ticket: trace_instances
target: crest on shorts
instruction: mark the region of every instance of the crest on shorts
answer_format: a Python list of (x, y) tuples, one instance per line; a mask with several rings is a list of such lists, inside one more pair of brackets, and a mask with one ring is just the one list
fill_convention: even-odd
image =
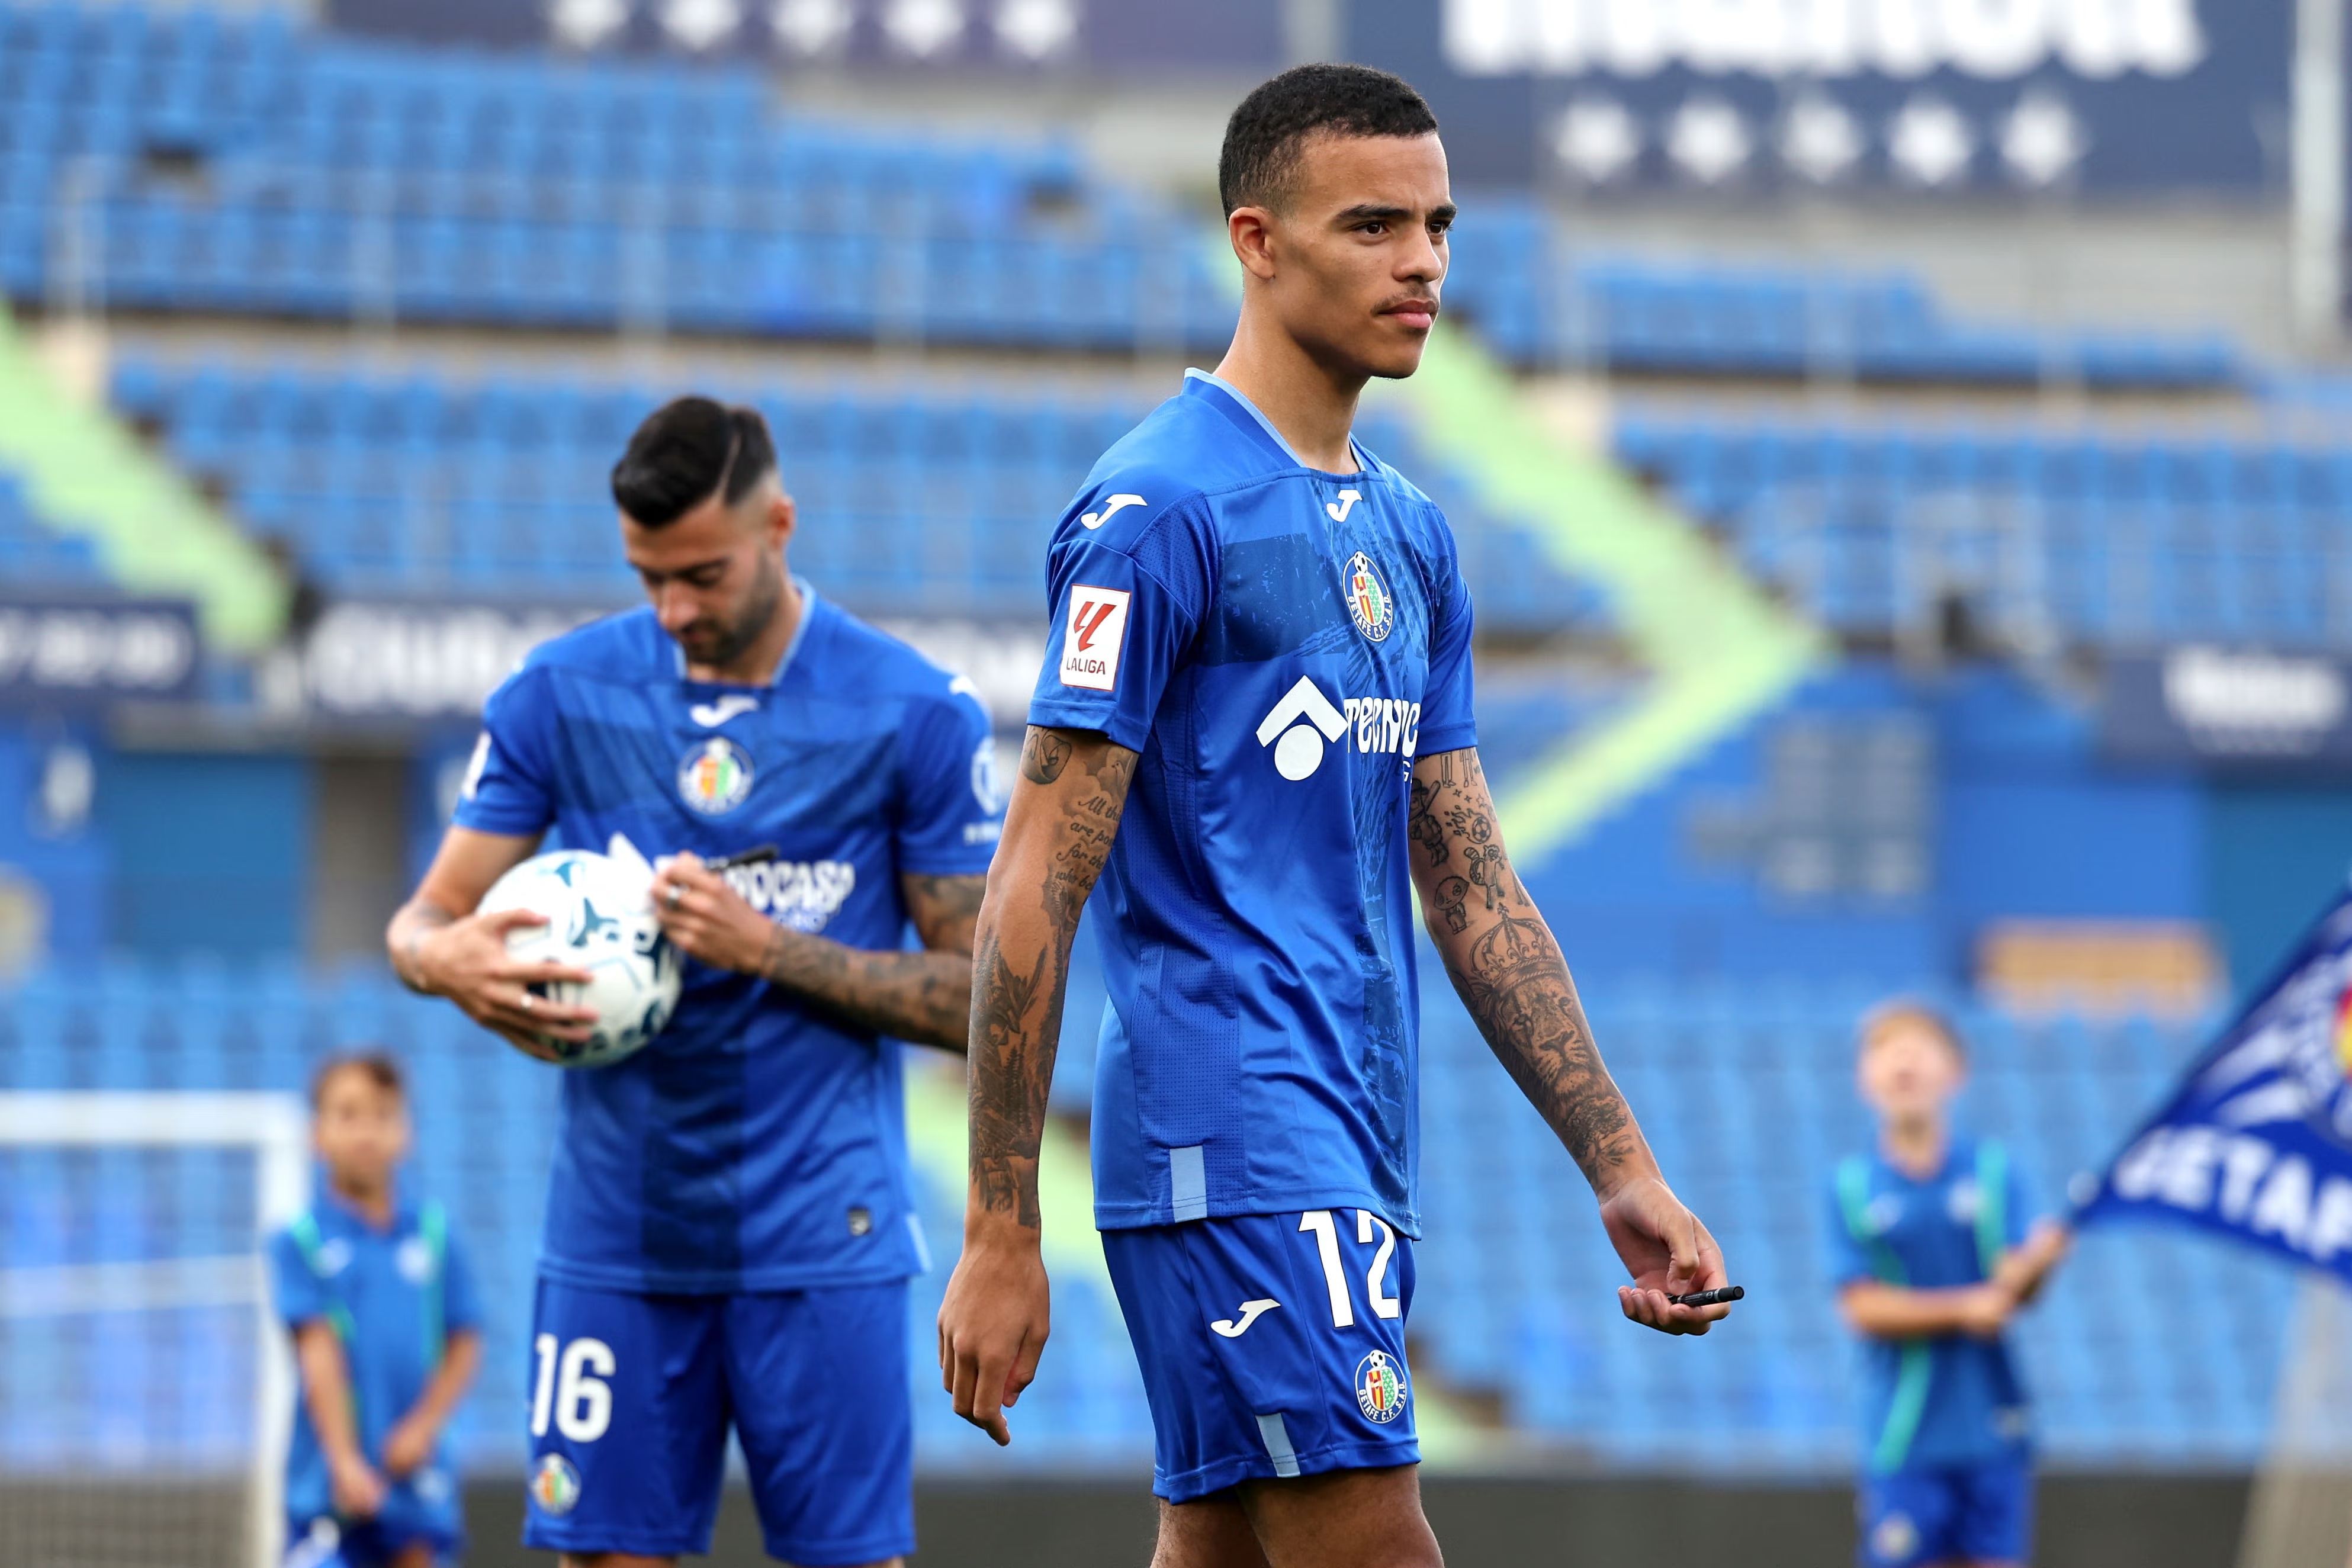
[(583, 1485), (578, 1471), (562, 1454), (549, 1453), (541, 1458), (530, 1479), (529, 1491), (531, 1500), (542, 1513), (555, 1518), (568, 1514), (579, 1500)]
[(1355, 1374), (1355, 1391), (1363, 1415), (1373, 1422), (1385, 1424), (1395, 1419), (1404, 1409), (1409, 1394), (1405, 1374), (1400, 1363), (1382, 1351), (1376, 1350), (1366, 1354), (1359, 1363)]

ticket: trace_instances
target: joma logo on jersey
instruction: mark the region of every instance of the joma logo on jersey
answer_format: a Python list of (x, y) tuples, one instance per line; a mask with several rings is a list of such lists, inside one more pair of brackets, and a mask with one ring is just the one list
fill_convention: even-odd
[(1277, 773), (1295, 783), (1311, 777), (1319, 768), (1328, 743), (1352, 735), (1356, 751), (1368, 754), (1397, 754), (1409, 762), (1414, 753), (1422, 705), (1399, 699), (1350, 697), (1335, 706), (1310, 677), (1302, 676), (1261, 722), (1255, 732), (1260, 746), (1271, 746)]
[(1070, 687), (1108, 692), (1114, 690), (1131, 595), (1129, 591), (1076, 584), (1070, 589), (1068, 616), (1059, 669), (1060, 683)]
[(833, 860), (802, 862), (778, 860), (728, 868), (722, 875), (730, 887), (752, 907), (783, 925), (808, 934), (822, 931), (856, 889), (856, 875), (854, 864)]

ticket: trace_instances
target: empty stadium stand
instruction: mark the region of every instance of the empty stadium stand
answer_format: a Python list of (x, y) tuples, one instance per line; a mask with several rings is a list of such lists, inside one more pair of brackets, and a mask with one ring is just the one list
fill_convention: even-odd
[[(598, 389), (551, 379), (451, 383), (425, 376), (383, 380), (314, 372), (173, 368), (129, 359), (114, 375), (114, 401), (128, 417), (158, 425), (179, 468), (223, 480), (234, 509), (255, 533), (286, 539), (323, 584), (344, 593), (457, 594), (593, 604), (633, 600), (639, 592), (616, 547), (604, 475), (635, 424), (667, 393), (639, 385)], [(1149, 406), (1007, 382), (998, 395), (852, 389), (808, 382), (744, 390), (776, 428), (786, 479), (805, 521), (792, 547), (795, 567), (852, 606), (898, 615), (943, 613), (1031, 618), (1042, 613), (1045, 548), (1052, 527), (1095, 461)], [(1377, 416), (1363, 423), (1363, 437), (1448, 504), (1484, 627), (1539, 633), (1607, 623), (1602, 595), (1552, 566), (1528, 531), (1463, 504), (1442, 467), (1419, 461), (1407, 426)]]
[[(755, 70), (415, 49), (334, 37), (271, 8), (247, 13), (34, 4), (0, 6), (0, 289), (21, 299), (78, 289), (132, 309), (599, 329), (623, 327), (1076, 350), (1213, 350), (1228, 337), (1235, 305), (1207, 224), (1169, 202), (1092, 177), (1066, 146), (946, 144), (832, 125), (778, 105)], [(1452, 300), (1517, 364), (1597, 364), (1617, 371), (1989, 384), (2063, 380), (2096, 388), (2175, 389), (2234, 385), (2247, 374), (2231, 344), (2212, 337), (2047, 332), (1953, 320), (1914, 277), (1580, 256), (1525, 197), (1473, 194), (1458, 237)]]
[(47, 589), (91, 589), (107, 585), (95, 550), (87, 539), (61, 534), (42, 524), (26, 497), (21, 481), (12, 474), (0, 472), (0, 577), (17, 584), (36, 584)]
[(1878, 383), (2000, 386), (2059, 380), (2103, 390), (2172, 391), (2234, 386), (2249, 374), (2233, 344), (2217, 335), (2056, 331), (1960, 321), (1943, 309), (1918, 278), (1903, 270), (1858, 272), (1791, 262), (1770, 265), (1588, 253), (1573, 247), (1539, 205), (1523, 197), (1473, 195), (1455, 233), (1447, 297), (1499, 352), (1521, 365), (1576, 364), (1627, 374), (1764, 377), (1813, 376)]
[(1921, 426), (1811, 425), (1650, 405), (1623, 414), (1612, 438), (1620, 460), (1657, 478), (1690, 513), (1720, 527), (1745, 565), (1838, 631), (1868, 636), (1922, 622), (1944, 597), (1958, 596), (2013, 644), (2040, 651), (2057, 644), (2139, 647), (2207, 637), (2315, 648), (2352, 644), (2352, 458), (2338, 448), (2256, 437), (2195, 438), (2177, 433), (2058, 433), (2011, 420)]
[[(1697, 987), (1627, 980), (1594, 985), (1590, 1006), (1618, 1077), (1684, 1194), (1710, 1219), (1750, 1298), (1703, 1351), (1633, 1331), (1617, 1318), (1611, 1258), (1580, 1177), (1448, 1000), (1431, 996), (1423, 1062), (1425, 1233), (1413, 1326), (1423, 1375), (1447, 1390), (1492, 1393), (1508, 1420), (1564, 1456), (1602, 1465), (1696, 1464), (1725, 1471), (1809, 1472), (1844, 1463), (1852, 1449), (1850, 1347), (1833, 1315), (1825, 1272), (1828, 1171), (1869, 1135), (1851, 1093), (1850, 1022), (1871, 994), (1831, 986)], [(554, 1124), (556, 1077), (370, 968), (320, 974), (290, 965), (115, 964), (88, 974), (48, 974), (0, 995), (0, 1084), (13, 1089), (299, 1089), (319, 1053), (357, 1041), (386, 1042), (408, 1061), (420, 1106), (415, 1179), (443, 1200), (473, 1250), (491, 1315), (482, 1388), (460, 1419), (463, 1454), (485, 1469), (519, 1466), (530, 1281)], [(2188, 1466), (2251, 1461), (2265, 1427), (2279, 1343), (2284, 1273), (2240, 1253), (2156, 1234), (2095, 1234), (2021, 1332), (2050, 1453)], [(245, 1403), (224, 1395), (250, 1372), (247, 1321), (215, 1308), (26, 1322), (0, 1341), (0, 1368), (18, 1413), (47, 1413), (0, 1440), (56, 1465), (104, 1463), (107, 1420), (138, 1420), (191, 1462), (237, 1453)], [(912, 1297), (919, 1442), (927, 1463), (1135, 1468), (1149, 1458), (1149, 1427), (1115, 1304), (1097, 1282), (1063, 1271), (1044, 1377), (1015, 1413), (1021, 1441), (1000, 1454), (937, 1398), (928, 1329), (960, 1229), (961, 1159), (918, 1139), (918, 1197), (939, 1262)], [(2008, 1139), (2052, 1205), (2073, 1172), (2105, 1155), (2193, 1045), (2186, 1031), (2138, 1022), (2021, 1021), (1966, 1011), (1977, 1064), (1970, 1118)], [(223, 1153), (71, 1155), (27, 1149), (7, 1156), (0, 1221), (12, 1267), (238, 1252), (250, 1237), (251, 1211)], [(94, 1228), (61, 1226), (66, 1213), (98, 1215)]]
[(112, 304), (132, 308), (605, 329), (631, 325), (797, 336), (938, 340), (1067, 348), (1184, 347), (1223, 342), (1234, 314), (1231, 291), (1210, 270), (1194, 225), (1163, 203), (1086, 182), (1065, 148), (958, 146), (833, 127), (775, 110), (761, 78), (748, 68), (551, 63), (543, 58), (424, 51), (333, 38), (270, 8), (248, 14), (20, 5), (0, 11), (0, 289), (38, 296), (74, 255)]

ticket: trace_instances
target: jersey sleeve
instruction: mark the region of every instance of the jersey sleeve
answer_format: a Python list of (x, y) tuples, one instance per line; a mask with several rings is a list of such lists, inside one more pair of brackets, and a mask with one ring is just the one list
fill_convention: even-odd
[(1474, 617), (1471, 600), (1461, 570), (1451, 531), (1444, 531), (1440, 580), (1433, 584), (1433, 617), (1428, 670), (1415, 755), (1426, 757), (1476, 745), (1472, 653)]
[(480, 1330), (482, 1322), (479, 1298), (467, 1251), (454, 1235), (444, 1237), (442, 1311), (445, 1333)]
[(467, 769), (453, 819), (456, 826), (475, 831), (507, 836), (529, 836), (544, 832), (556, 817), (557, 803), (550, 761), (550, 730), (555, 721), (544, 672), (528, 665), (503, 682), (485, 703), (482, 731)]
[(280, 1230), (270, 1237), (268, 1247), (273, 1309), (289, 1328), (296, 1328), (326, 1316), (327, 1303), (316, 1277), (296, 1239), (289, 1232)]
[(999, 782), (992, 725), (977, 697), (958, 689), (935, 700), (911, 703), (901, 734), (901, 792), (896, 837), (898, 868), (907, 873), (933, 876), (984, 875), (1002, 831), (1003, 795)]
[(1837, 1183), (1833, 1180), (1825, 1190), (1826, 1243), (1831, 1281), (1838, 1289), (1878, 1279), (1877, 1271), (1862, 1243), (1854, 1237)]
[[(1143, 751), (1160, 702), (1211, 603), (1215, 577), (1213, 521), (1205, 500), (1190, 495), (1159, 510), (1124, 492), (1090, 502), (1099, 510), (1066, 516), (1048, 557), (1049, 596), (1054, 613), (1046, 655), (1027, 716), (1031, 724), (1101, 731), (1119, 746)], [(1095, 489), (1118, 489), (1117, 480)]]

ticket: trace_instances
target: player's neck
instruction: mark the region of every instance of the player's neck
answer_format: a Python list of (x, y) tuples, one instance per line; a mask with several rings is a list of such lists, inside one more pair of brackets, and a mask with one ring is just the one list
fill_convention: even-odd
[(1350, 435), (1366, 375), (1335, 374), (1286, 332), (1263, 327), (1245, 310), (1235, 337), (1215, 374), (1244, 395), (1279, 433), (1305, 466), (1318, 470), (1340, 474), (1358, 471)]
[(1932, 1175), (1943, 1166), (1949, 1142), (1948, 1128), (1940, 1116), (1887, 1121), (1881, 1127), (1881, 1148), (1888, 1162), (1915, 1178)]
[(386, 1228), (393, 1219), (394, 1203), (391, 1184), (351, 1179), (338, 1173), (330, 1176), (330, 1188), (341, 1202), (362, 1215), (369, 1224), (379, 1229)]
[(806, 606), (795, 581), (786, 573), (776, 613), (761, 634), (736, 658), (722, 665), (705, 665), (688, 660), (687, 676), (693, 680), (757, 687), (772, 684), (797, 633)]

